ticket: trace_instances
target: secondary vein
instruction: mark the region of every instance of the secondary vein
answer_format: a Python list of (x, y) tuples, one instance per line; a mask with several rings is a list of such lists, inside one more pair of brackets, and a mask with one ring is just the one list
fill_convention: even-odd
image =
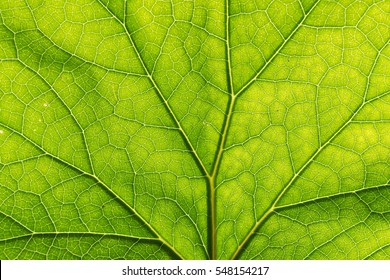
[[(236, 259), (240, 255), (241, 251), (246, 245), (250, 240), (253, 235), (258, 229), (263, 222), (274, 212), (277, 207), (277, 205), (280, 200), (293, 184), (307, 168), (318, 156), (326, 147), (332, 143), (332, 142), (353, 120), (364, 107), (366, 105), (374, 100), (378, 98), (374, 98), (369, 101), (366, 100), (366, 96), (368, 91), (368, 84), (370, 84), (370, 79), (371, 75), (368, 75), (367, 85), (365, 89), (363, 101), (353, 114), (345, 122), (325, 143), (320, 146), (317, 150), (306, 162), (295, 174), (289, 181), (281, 191), (274, 201), (268, 209), (263, 215), (255, 224), (251, 229), (237, 248), (232, 257), (232, 259)], [(375, 61), (376, 62), (381, 53), (386, 45), (378, 51)], [(371, 73), (375, 66), (374, 62), (371, 69)]]
[(136, 211), (136, 209), (131, 206), (123, 199), (119, 196), (117, 194), (95, 175), (83, 170), (75, 165), (71, 164), (60, 158), (48, 152), (42, 147), (37, 144), (28, 138), (18, 131), (7, 125), (1, 124), (6, 128), (20, 136), (25, 139), (43, 153), (54, 160), (64, 165), (69, 167), (78, 172), (94, 180), (98, 184), (104, 188), (108, 193), (117, 199), (125, 206), (133, 212), (137, 218), (141, 220), (144, 225), (167, 247), (172, 250), (172, 252), (178, 256), (182, 259), (184, 258), (172, 245), (168, 243), (154, 227), (144, 219), (142, 215)]

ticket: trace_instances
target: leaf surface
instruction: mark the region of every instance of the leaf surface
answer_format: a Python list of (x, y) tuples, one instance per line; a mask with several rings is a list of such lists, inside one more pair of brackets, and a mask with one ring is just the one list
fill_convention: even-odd
[(133, 0), (7, 0), (0, 2), (0, 231), (0, 258), (6, 259), (389, 259), (390, 255), (390, 44), (390, 1), (269, 0), (197, 1)]

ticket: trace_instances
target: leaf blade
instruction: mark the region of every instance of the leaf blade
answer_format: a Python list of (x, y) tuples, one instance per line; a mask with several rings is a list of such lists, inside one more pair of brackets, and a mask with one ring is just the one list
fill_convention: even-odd
[(80, 0), (40, 2), (39, 1), (1, 1), (0, 49), (0, 220), (6, 229), (0, 243), (1, 258), (61, 258), (198, 259), (261, 258), (348, 259), (388, 258), (388, 189), (390, 177), (389, 86), (389, 6), (386, 1), (219, 1), (132, 1)]

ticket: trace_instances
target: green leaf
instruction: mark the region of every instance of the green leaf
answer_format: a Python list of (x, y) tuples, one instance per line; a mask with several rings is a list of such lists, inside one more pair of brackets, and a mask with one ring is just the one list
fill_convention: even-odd
[(134, 0), (2, 0), (0, 7), (0, 259), (368, 259), (390, 259), (390, 2), (385, 0), (340, 1), (322, 0), (234, 0), (230, 1)]

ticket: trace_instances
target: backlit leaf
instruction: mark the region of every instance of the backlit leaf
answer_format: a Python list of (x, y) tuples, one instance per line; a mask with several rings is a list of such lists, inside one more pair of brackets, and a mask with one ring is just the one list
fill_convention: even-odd
[(0, 259), (390, 259), (390, 2), (385, 0), (338, 1), (328, 0), (228, 0), (2, 0), (0, 4)]

